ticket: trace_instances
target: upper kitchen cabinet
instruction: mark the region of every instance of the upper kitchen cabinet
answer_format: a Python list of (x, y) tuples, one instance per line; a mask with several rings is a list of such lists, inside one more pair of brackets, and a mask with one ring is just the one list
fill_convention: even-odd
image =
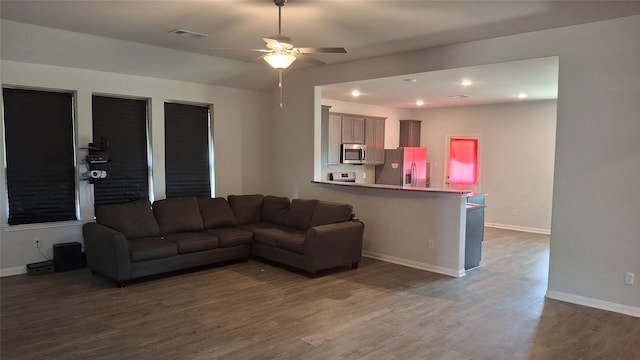
[(322, 167), (326, 167), (328, 165), (333, 165), (340, 164), (340, 158), (342, 123), (342, 117), (338, 114), (329, 113), (331, 106), (322, 105), (321, 121), (321, 161)]
[(365, 118), (356, 116), (346, 115), (342, 114), (342, 143), (363, 144), (365, 143)]
[(420, 147), (421, 120), (400, 120), (400, 126), (399, 147)]
[(321, 162), (323, 166), (340, 164), (341, 144), (365, 144), (367, 148), (367, 156), (366, 165), (375, 165), (384, 164), (384, 157), (385, 117), (370, 116), (329, 112), (330, 106), (322, 106)]
[(342, 118), (340, 115), (330, 114), (328, 116), (328, 139), (327, 160), (327, 164), (330, 165), (340, 164), (341, 137), (342, 125)]
[(367, 117), (365, 121), (365, 144), (367, 148), (366, 165), (377, 165), (384, 164), (384, 148), (385, 126), (385, 118), (371, 117)]

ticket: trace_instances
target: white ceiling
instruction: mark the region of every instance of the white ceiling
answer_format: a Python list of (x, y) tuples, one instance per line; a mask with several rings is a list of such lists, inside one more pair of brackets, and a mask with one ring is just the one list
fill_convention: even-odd
[[(616, 1), (538, 1), (530, 0), (486, 1), (318, 0), (291, 0), (282, 8), (282, 32), (292, 38), (297, 47), (347, 47), (348, 54), (318, 54), (314, 56), (328, 63), (337, 63), (461, 42), (477, 40), (640, 14), (640, 0)], [(237, 67), (255, 79), (256, 71), (274, 72), (261, 63), (247, 65), (245, 61), (260, 55), (245, 51), (211, 50), (211, 48), (263, 48), (261, 37), (277, 34), (278, 9), (271, 0), (198, 0), (130, 0), (108, 1), (80, 0), (0, 0), (0, 15), (3, 19), (153, 45), (185, 51), (210, 55), (213, 63), (220, 58), (237, 60)], [(402, 101), (413, 103), (416, 96), (423, 96), (428, 104), (435, 88), (425, 84), (438, 82), (446, 91), (437, 95), (442, 96), (457, 93), (448, 85), (453, 77), (467, 76), (453, 71), (428, 80), (421, 75), (413, 76), (419, 80), (413, 87), (422, 89), (419, 94), (408, 93), (408, 83), (399, 82), (408, 99)], [(506, 87), (504, 69), (494, 75), (487, 69), (476, 68), (472, 73), (480, 84), (490, 82)], [(209, 35), (199, 40), (167, 33), (175, 27)], [(235, 76), (238, 88), (262, 89), (264, 85)], [(481, 87), (477, 86), (464, 91), (473, 93), (471, 99), (482, 100)], [(520, 83), (527, 81), (535, 82), (538, 76), (526, 77), (520, 68)], [(362, 87), (361, 91), (373, 94), (376, 84), (372, 83)], [(207, 82), (216, 85), (235, 86), (215, 79), (209, 76)], [(297, 61), (289, 71), (311, 66)], [(331, 91), (337, 93), (345, 89), (341, 86)]]
[[(524, 101), (548, 100), (557, 98), (558, 88), (558, 57), (542, 58), (493, 64), (390, 77), (322, 86), (322, 97), (335, 100), (401, 108), (450, 107)], [(472, 81), (471, 85), (461, 85), (464, 80)], [(357, 98), (351, 94), (356, 89), (360, 94)], [(518, 94), (527, 94), (525, 99), (518, 98)], [(418, 105), (416, 100), (422, 100), (424, 104)]]

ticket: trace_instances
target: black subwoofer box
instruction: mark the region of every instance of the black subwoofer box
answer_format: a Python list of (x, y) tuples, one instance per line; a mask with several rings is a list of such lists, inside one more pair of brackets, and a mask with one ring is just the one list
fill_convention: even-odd
[(79, 269), (84, 266), (81, 245), (79, 242), (70, 242), (66, 243), (53, 244), (54, 262), (55, 272)]

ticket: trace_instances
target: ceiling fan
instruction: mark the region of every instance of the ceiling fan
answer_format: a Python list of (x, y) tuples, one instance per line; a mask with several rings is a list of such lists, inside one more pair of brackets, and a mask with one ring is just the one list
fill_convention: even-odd
[[(243, 50), (265, 53), (249, 62), (253, 62), (262, 59), (273, 68), (279, 70), (279, 79), (278, 86), (280, 89), (280, 107), (282, 107), (282, 70), (288, 68), (294, 61), (298, 59), (313, 65), (321, 65), (326, 63), (323, 61), (307, 55), (314, 53), (347, 53), (346, 49), (342, 47), (295, 47), (292, 43), (291, 38), (282, 34), (282, 8), (287, 2), (287, 0), (273, 0), (274, 4), (278, 7), (278, 34), (262, 38), (265, 43), (266, 49), (245, 49)], [(239, 51), (244, 49), (235, 49)]]
[(309, 56), (305, 54), (318, 53), (347, 53), (346, 49), (342, 47), (295, 47), (292, 43), (291, 38), (282, 34), (282, 8), (287, 2), (287, 0), (273, 0), (274, 4), (278, 7), (278, 34), (263, 38), (267, 49), (254, 49), (254, 51), (266, 53), (254, 60), (263, 59), (272, 67), (276, 69), (283, 69), (287, 68), (297, 59), (301, 60), (314, 65), (323, 65), (325, 62)]

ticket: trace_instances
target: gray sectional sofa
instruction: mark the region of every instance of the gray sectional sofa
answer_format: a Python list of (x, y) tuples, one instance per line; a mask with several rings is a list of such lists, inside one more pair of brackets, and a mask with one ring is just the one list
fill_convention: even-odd
[(151, 205), (148, 200), (139, 200), (127, 203), (96, 206), (96, 222), (84, 223), (83, 232), (88, 267), (95, 274), (100, 274), (116, 281), (122, 286), (129, 280), (146, 276), (232, 260), (247, 260), (251, 255), (300, 269), (313, 276), (322, 270), (349, 265), (356, 269), (361, 257), (364, 224), (353, 218), (353, 209), (351, 205), (308, 199), (294, 199), (290, 201), (287, 197), (255, 195), (231, 195), (226, 198), (204, 198), (186, 197), (158, 200)]

